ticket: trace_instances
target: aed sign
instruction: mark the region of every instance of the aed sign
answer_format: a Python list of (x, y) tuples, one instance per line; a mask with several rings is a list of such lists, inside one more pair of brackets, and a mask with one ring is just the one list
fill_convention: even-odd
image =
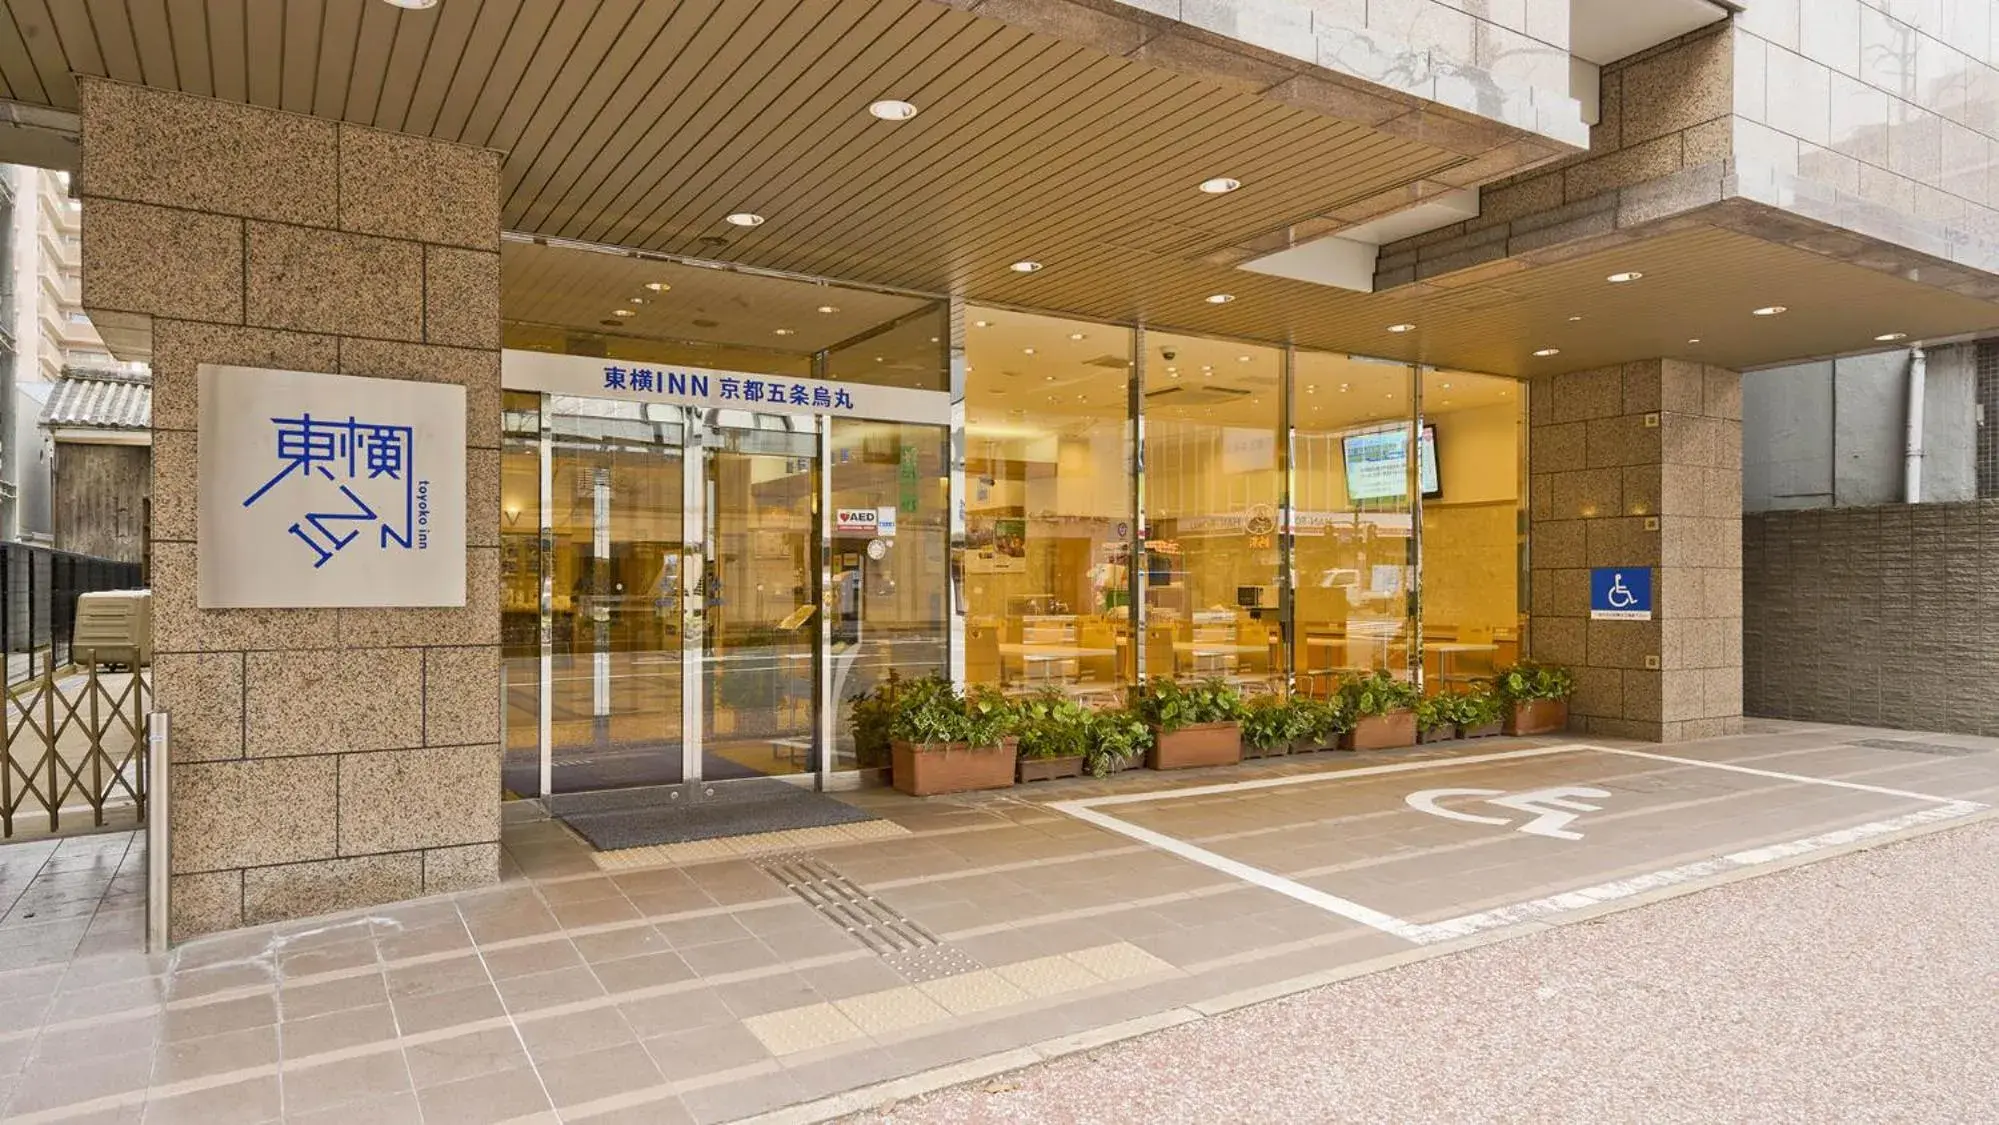
[(1591, 618), (1597, 620), (1651, 621), (1654, 611), (1652, 570), (1647, 567), (1598, 567), (1591, 571)]
[(840, 508), (835, 510), (834, 531), (839, 534), (893, 537), (896, 531), (897, 510), (893, 505), (873, 508)]

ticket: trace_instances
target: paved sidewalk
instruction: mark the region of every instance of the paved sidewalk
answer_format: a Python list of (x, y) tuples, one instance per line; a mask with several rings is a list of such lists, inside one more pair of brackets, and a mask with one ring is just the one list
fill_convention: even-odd
[(504, 886), (190, 943), (166, 960), (135, 954), (88, 957), (0, 974), (0, 1096), (7, 1121), (268, 1121), (468, 1122), (817, 1120), (1169, 1023), (1199, 1020), (1341, 977), (1565, 923), (1579, 916), (1985, 816), (1999, 788), (1999, 741), (1759, 723), (1751, 735), (1673, 748), (1499, 741), (1376, 755), (1312, 755), (1221, 770), (1038, 785), (995, 795), (917, 801), (879, 790), (842, 796), (886, 818), (869, 831), (770, 837), (767, 855), (727, 841), (649, 854), (594, 854), (561, 826), (509, 806)]

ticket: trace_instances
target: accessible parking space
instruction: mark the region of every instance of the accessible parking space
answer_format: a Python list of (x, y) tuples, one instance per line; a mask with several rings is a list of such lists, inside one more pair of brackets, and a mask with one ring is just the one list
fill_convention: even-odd
[[(1059, 811), (1334, 915), (1423, 945), (1971, 817), (1988, 805), (1956, 794), (1983, 791), (1993, 783), (1991, 762), (1951, 765), (1951, 754), (1885, 758), (1878, 747), (1826, 747), (1822, 740), (1807, 762), (1791, 762), (1781, 752), (1746, 763), (1580, 744), (1398, 763), (1055, 803)], [(1916, 774), (1941, 788), (1909, 788), (1896, 783)]]

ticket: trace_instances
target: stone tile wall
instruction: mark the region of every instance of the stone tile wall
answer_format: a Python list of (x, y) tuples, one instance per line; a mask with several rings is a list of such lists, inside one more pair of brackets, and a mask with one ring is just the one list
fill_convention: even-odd
[(1732, 41), (1727, 24), (1719, 24), (1602, 68), (1600, 120), (1591, 130), (1588, 152), (1488, 184), (1481, 192), (1481, 214), (1476, 218), (1383, 247), (1377, 262), (1376, 289), (1409, 286), (1515, 257), (1531, 262), (1554, 261), (1639, 237), (1635, 229), (1724, 199), (1734, 127)]
[(1999, 736), (1999, 654), (1990, 643), (1991, 626), (1999, 612), (1999, 501), (1758, 512), (1743, 519), (1745, 615), (1743, 625), (1745, 711), (1754, 716)]
[(1755, 0), (1734, 24), (1737, 193), (1780, 209), (1981, 271), (1999, 271), (1999, 0)]
[[(108, 323), (149, 325), (154, 379), (155, 677), (159, 704), (174, 715), (172, 902), (176, 938), (496, 881), (499, 828), (498, 575), (499, 357), (498, 154), (290, 114), (81, 78), (84, 304)], [(195, 371), (204, 362), (458, 383), (468, 388), (467, 606), (444, 609), (201, 610), (195, 605), (197, 421)]]
[[(1588, 733), (1674, 742), (1738, 732), (1742, 713), (1741, 380), (1737, 372), (1667, 359), (1562, 375), (1537, 383), (1530, 392), (1530, 655), (1575, 669), (1579, 688), (1571, 704), (1572, 728)], [(1590, 568), (1621, 565), (1655, 567), (1655, 619), (1649, 622), (1595, 621), (1589, 617)]]

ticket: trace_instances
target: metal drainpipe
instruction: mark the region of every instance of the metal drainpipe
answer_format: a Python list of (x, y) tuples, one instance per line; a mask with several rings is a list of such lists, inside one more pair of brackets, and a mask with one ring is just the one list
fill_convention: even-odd
[(1923, 425), (1926, 376), (1926, 354), (1922, 347), (1910, 349), (1910, 364), (1907, 387), (1907, 415), (1905, 439), (1905, 463), (1904, 494), (1906, 503), (1915, 504), (1921, 502), (1922, 465), (1924, 460)]

